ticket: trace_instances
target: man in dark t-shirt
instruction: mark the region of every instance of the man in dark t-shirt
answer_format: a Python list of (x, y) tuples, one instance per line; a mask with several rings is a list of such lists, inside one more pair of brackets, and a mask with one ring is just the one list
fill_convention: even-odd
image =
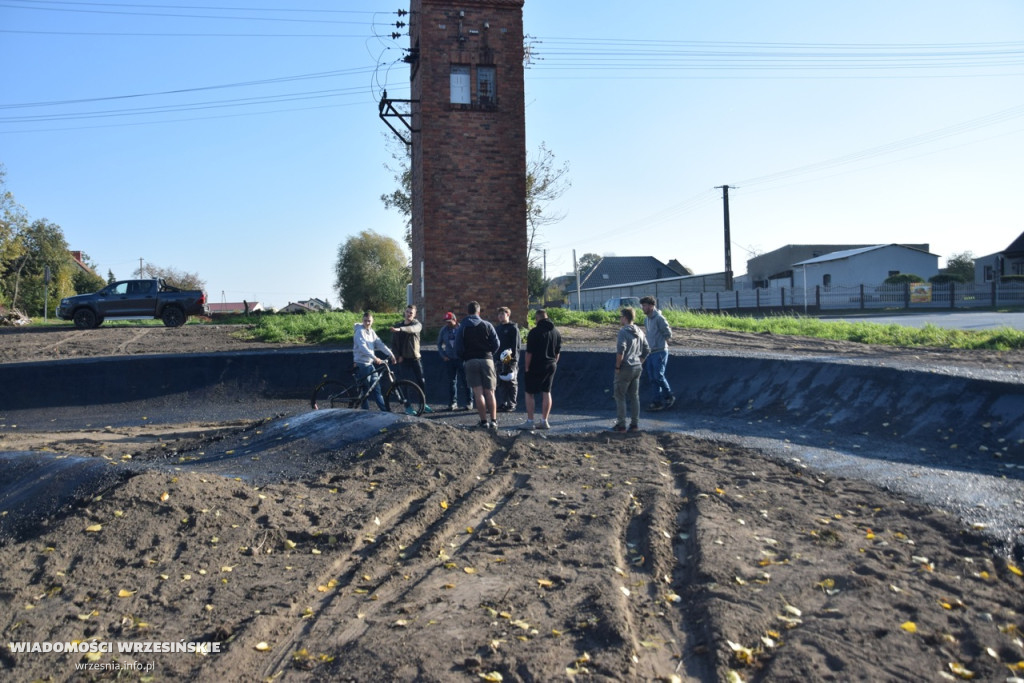
[[(548, 419), (552, 406), (551, 389), (561, 349), (561, 336), (548, 317), (545, 309), (538, 309), (535, 314), (536, 325), (528, 332), (524, 360), (525, 400), (528, 420), (521, 427), (525, 429), (550, 429)], [(534, 421), (535, 394), (542, 394), (540, 416)]]

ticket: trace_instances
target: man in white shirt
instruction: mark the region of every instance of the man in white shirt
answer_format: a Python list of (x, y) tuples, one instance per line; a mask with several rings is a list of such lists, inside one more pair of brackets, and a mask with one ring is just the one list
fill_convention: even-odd
[[(387, 362), (376, 355), (377, 350), (387, 355), (393, 364), (396, 360), (394, 355), (378, 336), (372, 328), (374, 318), (372, 312), (366, 311), (363, 316), (361, 324), (355, 325), (353, 347), (354, 373), (357, 379), (365, 385), (369, 383), (375, 370), (375, 366)], [(387, 407), (384, 401), (379, 381), (372, 391), (373, 397), (380, 410), (386, 411)], [(368, 409), (368, 399), (362, 403), (362, 409)]]

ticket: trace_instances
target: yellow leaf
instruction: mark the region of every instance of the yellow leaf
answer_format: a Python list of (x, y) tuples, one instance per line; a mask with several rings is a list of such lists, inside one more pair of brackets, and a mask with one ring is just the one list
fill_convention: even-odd
[(118, 594), (118, 597), (125, 598), (129, 597), (135, 594), (138, 591), (132, 591), (125, 589), (121, 589)]
[(97, 651), (98, 652), (88, 652), (84, 655), (84, 659), (88, 662), (96, 662), (101, 659), (102, 653)]
[(263, 652), (268, 651), (272, 648), (267, 642), (261, 641), (254, 646), (254, 649)]
[(1024, 576), (1024, 572), (1016, 566), (1008, 564), (1007, 569), (1013, 573), (1019, 576)]
[(495, 671), (484, 673), (482, 672), (477, 675), (483, 680), (491, 682), (498, 682), (503, 681), (503, 677), (500, 673)]
[(85, 531), (88, 532), (98, 532), (102, 530), (102, 525), (100, 524), (96, 524), (86, 527)]
[(161, 493), (161, 494), (159, 498), (161, 502), (166, 502), (169, 498), (169, 493), (165, 491), (165, 492)]
[(293, 541), (289, 539), (285, 539), (285, 544), (289, 549), (293, 549), (297, 547), (297, 544)]
[(911, 621), (907, 621), (900, 625), (902, 629), (910, 633), (917, 633), (917, 628), (916, 623)]
[(448, 505), (447, 501), (442, 500), (440, 503), (440, 507), (444, 510), (448, 510)]
[(473, 574), (477, 573), (477, 569), (470, 567), (464, 567), (463, 571), (468, 574)]
[(950, 662), (948, 666), (952, 672), (959, 677), (966, 680), (972, 679), (975, 673), (967, 669), (961, 664), (957, 662)]
[(537, 579), (537, 582), (540, 587), (546, 588), (550, 588), (553, 586), (553, 582), (549, 580), (545, 579)]

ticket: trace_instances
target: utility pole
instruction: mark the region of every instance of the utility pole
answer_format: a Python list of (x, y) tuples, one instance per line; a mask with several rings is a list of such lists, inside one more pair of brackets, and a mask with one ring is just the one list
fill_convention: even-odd
[(143, 279), (143, 259), (141, 256), (139, 260), (140, 261), (139, 274), (139, 279)]
[(727, 291), (732, 291), (733, 287), (733, 276), (731, 254), (730, 212), (729, 211), (729, 199), (728, 192), (731, 186), (727, 185), (716, 186), (716, 189), (723, 189), (724, 229), (725, 265), (725, 287)]

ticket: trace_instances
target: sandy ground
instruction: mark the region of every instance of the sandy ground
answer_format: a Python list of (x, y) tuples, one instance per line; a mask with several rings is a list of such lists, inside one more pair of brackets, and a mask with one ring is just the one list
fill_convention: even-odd
[[(432, 421), (402, 419), (353, 444), (312, 437), (330, 425), (344, 430), (350, 414), (325, 410), (281, 422), (197, 424), (30, 435), (0, 448), (41, 448), (93, 458), (114, 479), (28, 526), (0, 545), (0, 622), (6, 643), (93, 642), (116, 650), (91, 654), (0, 651), (0, 675), (9, 680), (88, 680), (120, 677), (147, 680), (743, 680), (1006, 680), (1024, 676), (1024, 580), (1017, 566), (976, 531), (935, 510), (900, 499), (862, 481), (834, 478), (730, 444), (668, 433), (548, 435), (542, 432), (485, 432)], [(0, 332), (4, 362), (116, 354), (252, 349), (224, 331), (190, 326), (177, 330), (126, 328)], [(806, 353), (873, 353), (871, 348), (765, 336), (683, 333), (678, 342)], [(149, 644), (206, 643), (210, 653), (118, 653), (117, 647)], [(1020, 354), (976, 354), (962, 362), (1019, 367)], [(575, 335), (566, 331), (571, 344), (604, 344), (610, 330)], [(884, 350), (912, 360), (955, 355), (944, 352)]]

